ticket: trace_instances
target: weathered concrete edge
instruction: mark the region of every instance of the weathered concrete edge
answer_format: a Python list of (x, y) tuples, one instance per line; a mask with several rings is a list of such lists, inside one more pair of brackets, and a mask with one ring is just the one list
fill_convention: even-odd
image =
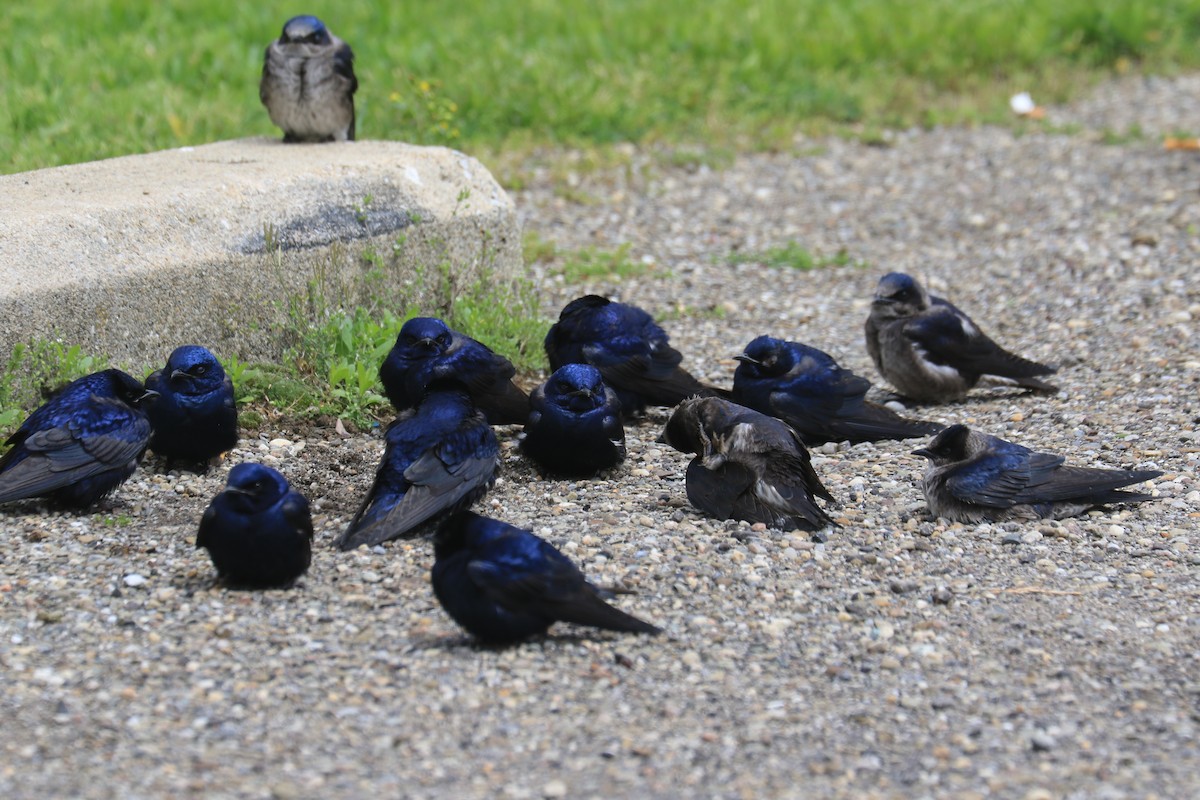
[[(381, 142), (292, 147), (253, 138), (191, 149), (182, 160), (174, 150), (0, 178), (0, 195), (15, 201), (14, 215), (0, 226), (0, 353), (8, 354), (16, 343), (56, 338), (136, 371), (159, 365), (176, 345), (193, 342), (207, 345), (220, 355), (259, 360), (277, 360), (286, 344), (280, 333), (293, 300), (306, 300), (314, 291), (325, 302), (355, 305), (366, 293), (394, 295), (397, 313), (410, 304), (430, 308), (440, 269), (447, 268), (461, 286), (486, 274), (501, 280), (519, 275), (522, 261), (519, 223), (510, 200), (480, 162), (454, 151)], [(140, 200), (139, 182), (151, 181), (155, 197), (170, 196), (169, 208)], [(98, 188), (63, 193), (59, 204), (44, 201), (57, 182)], [(107, 190), (132, 174), (141, 176), (127, 192)], [(249, 161), (267, 169), (269, 178), (236, 167)], [(42, 281), (29, 270), (46, 269), (55, 279)]]

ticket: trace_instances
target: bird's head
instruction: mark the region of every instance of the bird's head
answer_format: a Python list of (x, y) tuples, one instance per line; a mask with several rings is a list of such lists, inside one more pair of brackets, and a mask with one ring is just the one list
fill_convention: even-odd
[(597, 368), (586, 364), (571, 363), (561, 367), (552, 374), (547, 384), (546, 398), (556, 404), (578, 412), (586, 411), (600, 406), (605, 402), (606, 390), (601, 373)]
[(331, 41), (330, 33), (320, 19), (311, 15), (300, 15), (290, 19), (284, 24), (280, 39), (280, 43), (295, 44), (329, 45)]
[(733, 357), (739, 362), (738, 371), (753, 377), (775, 376), (786, 372), (792, 367), (792, 360), (786, 342), (769, 336), (759, 336), (749, 343), (742, 354)]
[(266, 509), (277, 502), (287, 494), (289, 487), (287, 480), (276, 470), (258, 463), (241, 463), (231, 469), (224, 492), (230, 504), (236, 509), (245, 513), (252, 513)]
[(918, 281), (907, 274), (894, 272), (886, 275), (878, 282), (872, 304), (872, 312), (891, 318), (900, 318), (914, 315), (930, 307), (930, 299), (928, 293)]
[(453, 338), (453, 333), (441, 319), (430, 317), (414, 317), (405, 322), (400, 331), (394, 348), (409, 357), (427, 357), (444, 353), (450, 348)]
[(119, 369), (109, 369), (104, 372), (108, 377), (112, 394), (129, 406), (137, 408), (143, 403), (149, 401), (158, 396), (158, 392), (146, 388), (141, 381)]
[(922, 456), (930, 460), (934, 464), (939, 466), (964, 460), (969, 456), (970, 452), (972, 431), (965, 425), (959, 423), (946, 428), (935, 436), (926, 447), (912, 451), (912, 455)]
[(186, 394), (207, 392), (223, 383), (225, 379), (225, 371), (214, 355), (204, 347), (196, 345), (186, 345), (175, 349), (168, 359), (164, 372), (168, 377), (171, 388), (177, 392)]

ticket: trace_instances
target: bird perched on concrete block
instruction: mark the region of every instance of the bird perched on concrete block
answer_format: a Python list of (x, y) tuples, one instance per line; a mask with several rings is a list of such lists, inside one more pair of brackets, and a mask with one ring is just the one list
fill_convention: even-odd
[(355, 113), (353, 96), (358, 84), (353, 68), (353, 54), (351, 48), (328, 30), (316, 16), (304, 15), (290, 18), (283, 27), (281, 36), (266, 49), (260, 87), (260, 99), (267, 109), (272, 122), (283, 130), (285, 142), (322, 142), (355, 140)]
[(682, 452), (696, 454), (687, 467), (686, 488), (689, 501), (700, 510), (716, 518), (760, 522), (777, 529), (815, 531), (835, 523), (815, 502), (816, 496), (834, 502), (812, 467), (810, 455), (796, 432), (780, 420), (720, 398), (688, 398), (675, 409), (659, 440)]
[(1120, 491), (1121, 487), (1148, 480), (1163, 474), (1156, 470), (1129, 470), (1066, 466), (1064, 456), (1034, 451), (1020, 445), (957, 424), (946, 428), (925, 447), (912, 453), (930, 459), (921, 484), (931, 511), (935, 516), (963, 523), (1069, 517), (1100, 505), (1138, 502), (1154, 499), (1150, 494)]
[(880, 373), (903, 396), (919, 402), (941, 403), (959, 400), (986, 375), (1035, 391), (1055, 392), (1058, 388), (1041, 380), (1039, 376), (1053, 374), (1056, 369), (1011, 353), (986, 336), (969, 316), (944, 299), (930, 295), (918, 281), (904, 273), (889, 273), (879, 281), (865, 327), (867, 350)]
[(643, 412), (647, 406), (674, 406), (688, 396), (728, 393), (703, 384), (681, 367), (682, 355), (670, 345), (668, 336), (649, 314), (640, 308), (595, 295), (588, 295), (573, 300), (562, 309), (559, 320), (549, 329), (544, 345), (552, 371), (568, 363), (586, 363), (598, 368), (606, 384), (616, 392), (626, 417)]
[(606, 603), (612, 592), (593, 585), (563, 553), (532, 532), (470, 512), (461, 512), (443, 522), (434, 538), (435, 561), (431, 574), (434, 593), (450, 617), (485, 644), (506, 644), (544, 633), (556, 620), (621, 632), (656, 634), (661, 630)]
[(886, 407), (868, 401), (864, 398), (871, 385), (866, 379), (841, 366), (828, 354), (814, 347), (761, 335), (749, 343), (742, 354), (734, 357), (740, 362), (734, 374), (733, 401), (780, 419), (792, 427), (808, 445), (845, 441), (853, 443), (910, 438), (934, 434), (944, 427), (938, 423), (904, 418)]
[(80, 378), (68, 384), (32, 413), (6, 441), (10, 448), (0, 460), (0, 503), (36, 497), (45, 497), (61, 505), (82, 508), (89, 506), (108, 494), (131, 476), (144, 453), (151, 438), (151, 425), (143, 409), (143, 403), (153, 396), (138, 380), (118, 369), (107, 369)]
[(196, 548), (206, 548), (220, 579), (230, 587), (249, 588), (287, 587), (306, 572), (310, 565), (313, 530), (308, 501), (290, 487), (285, 477), (272, 468), (256, 463), (241, 463), (230, 470), (226, 488), (214, 498), (202, 516), (196, 541)]
[(438, 522), (450, 514), (465, 509), (485, 494), (497, 479), (499, 446), (493, 430), (461, 384), (435, 383), (415, 410), (404, 411), (389, 427), (385, 435), (385, 449), (371, 489), (337, 544), (343, 550), (373, 545), (398, 537), (412, 537), (431, 532)]
[(469, 336), (449, 328), (440, 318), (414, 317), (404, 323), (392, 348), (380, 368), (380, 379), (389, 400), (398, 411), (414, 407), (421, 402), (429, 386), (438, 381), (454, 380), (466, 388), (475, 404), (493, 425), (524, 424), (529, 414), (529, 396), (512, 382), (517, 370), (510, 361)]
[(186, 345), (177, 348), (171, 353), (164, 368), (153, 372), (146, 378), (146, 388), (158, 393), (145, 409), (153, 430), (149, 448), (166, 458), (168, 471), (178, 461), (194, 463), (207, 470), (207, 460), (234, 448), (238, 438), (236, 406), (232, 382), (215, 356), (206, 348), (196, 345)]
[(620, 463), (626, 456), (625, 439), (620, 403), (614, 391), (605, 385), (599, 370), (587, 364), (566, 364), (555, 371), (546, 382), (535, 389), (530, 396), (531, 409), (520, 444), (522, 452), (551, 474), (581, 477), (589, 476)]

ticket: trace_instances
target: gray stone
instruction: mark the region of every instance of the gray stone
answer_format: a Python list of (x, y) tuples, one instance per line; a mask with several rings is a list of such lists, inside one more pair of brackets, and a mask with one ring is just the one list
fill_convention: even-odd
[(259, 359), (279, 357), (283, 345), (277, 331), (287, 317), (289, 301), (355, 304), (369, 291), (395, 293), (397, 311), (411, 302), (435, 307), (449, 290), (441, 283), (441, 265), (449, 265), (453, 286), (467, 285), (486, 271), (503, 278), (515, 276), (521, 265), (519, 226), (511, 200), (479, 161), (453, 150), (382, 141), (287, 146), (275, 140), (243, 139), (0, 177), (0, 194), (6, 206), (0, 217), (0, 353), (20, 342), (57, 338), (119, 364), (157, 365), (174, 346), (194, 341), (221, 353)]

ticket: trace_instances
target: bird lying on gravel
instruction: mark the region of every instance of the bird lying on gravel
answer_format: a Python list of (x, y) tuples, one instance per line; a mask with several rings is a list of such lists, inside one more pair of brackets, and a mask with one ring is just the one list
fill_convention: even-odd
[(810, 456), (797, 433), (784, 422), (720, 398), (688, 398), (675, 409), (659, 440), (682, 452), (696, 454), (687, 467), (686, 488), (689, 501), (698, 509), (718, 519), (736, 519), (763, 523), (775, 529), (815, 531), (835, 523), (815, 502), (815, 496), (834, 501), (812, 468)]
[(232, 382), (215, 356), (205, 348), (197, 345), (186, 345), (175, 349), (170, 355), (165, 368), (153, 372), (146, 378), (146, 388), (158, 393), (147, 405), (146, 413), (152, 425), (150, 448), (167, 459), (167, 470), (177, 461), (198, 463), (206, 471), (208, 459), (234, 448), (238, 438), (236, 406)]
[(66, 507), (86, 508), (111, 492), (131, 476), (150, 442), (151, 425), (141, 405), (155, 394), (144, 388), (141, 382), (121, 370), (108, 369), (79, 378), (65, 386), (28, 417), (5, 443), (11, 447), (0, 460), (0, 503), (43, 496)]
[(353, 53), (348, 45), (330, 32), (318, 17), (305, 15), (291, 18), (284, 25), (280, 37), (266, 48), (260, 86), (260, 98), (273, 122), (284, 131), (284, 142), (319, 142), (355, 140), (355, 113), (353, 96), (358, 84), (353, 68)]
[(888, 273), (879, 282), (865, 327), (867, 350), (881, 375), (905, 397), (919, 402), (942, 403), (961, 399), (985, 375), (1005, 379), (1021, 387), (1044, 392), (1056, 392), (1057, 387), (1039, 380), (1038, 376), (1053, 374), (1057, 369), (1024, 358), (1007, 351), (985, 335), (965, 313), (941, 298), (930, 295), (920, 283), (905, 273)]
[(486, 493), (497, 477), (499, 445), (492, 429), (460, 383), (435, 383), (415, 410), (406, 411), (391, 424), (385, 434), (385, 449), (372, 487), (337, 544), (343, 551), (400, 537), (414, 537), (431, 531), (444, 516), (467, 508)]
[(404, 323), (391, 350), (380, 368), (380, 379), (389, 400), (398, 411), (414, 407), (421, 401), (430, 385), (439, 380), (452, 379), (464, 384), (474, 402), (493, 425), (524, 424), (530, 411), (528, 395), (511, 381), (517, 371), (511, 362), (474, 339), (451, 329), (440, 319), (429, 317), (415, 317)]
[(930, 459), (921, 484), (932, 514), (953, 521), (967, 523), (1047, 518), (1060, 519), (1109, 503), (1131, 503), (1153, 499), (1153, 495), (1117, 490), (1122, 487), (1157, 477), (1163, 473), (1156, 470), (1125, 470), (1064, 466), (1065, 457), (1034, 451), (997, 437), (970, 430), (967, 426), (959, 424), (948, 428), (934, 438), (929, 445), (912, 453)]
[(742, 354), (734, 357), (740, 362), (735, 372), (732, 399), (737, 403), (783, 420), (795, 430), (807, 445), (846, 441), (853, 443), (912, 438), (936, 433), (945, 427), (937, 423), (904, 418), (887, 408), (865, 400), (871, 382), (838, 365), (831, 356), (814, 347), (761, 335), (749, 343)]
[(548, 380), (533, 391), (530, 397), (531, 411), (520, 443), (521, 451), (548, 472), (568, 476), (587, 477), (620, 463), (626, 457), (625, 438), (619, 401), (614, 391), (606, 386), (597, 368), (584, 364), (566, 364), (555, 371)]
[(606, 384), (617, 393), (624, 415), (629, 416), (643, 412), (647, 406), (674, 406), (688, 396), (728, 393), (702, 384), (680, 366), (682, 355), (669, 344), (668, 336), (644, 310), (595, 295), (588, 295), (573, 300), (562, 309), (559, 320), (549, 329), (544, 345), (552, 371), (568, 363), (585, 363), (596, 367), (601, 373)]
[(306, 572), (310, 564), (313, 529), (308, 500), (290, 488), (285, 477), (272, 468), (256, 463), (242, 463), (230, 470), (226, 488), (214, 498), (202, 516), (196, 541), (196, 548), (206, 548), (221, 580), (231, 587), (250, 588), (287, 587)]
[(470, 512), (455, 514), (442, 523), (434, 539), (435, 559), (431, 574), (434, 593), (445, 610), (457, 623), (482, 642), (489, 644), (506, 644), (544, 633), (553, 622), (560, 621), (621, 632), (656, 634), (661, 630), (608, 604), (605, 599), (613, 593), (593, 585), (569, 559), (549, 543), (529, 531)]

